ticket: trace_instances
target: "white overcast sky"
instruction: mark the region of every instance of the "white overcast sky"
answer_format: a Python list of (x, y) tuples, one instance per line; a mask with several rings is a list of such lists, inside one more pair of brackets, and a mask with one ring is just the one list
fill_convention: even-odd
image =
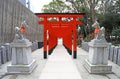
[(43, 6), (43, 5), (47, 4), (53, 0), (30, 0), (31, 6), (31, 10), (36, 13), (40, 13)]

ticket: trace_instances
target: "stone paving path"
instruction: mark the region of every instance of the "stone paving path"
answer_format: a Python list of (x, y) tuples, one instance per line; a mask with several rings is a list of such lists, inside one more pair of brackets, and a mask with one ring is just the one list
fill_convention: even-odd
[(72, 59), (72, 57), (68, 54), (66, 50), (62, 45), (58, 45), (53, 52), (52, 55), (51, 54), (48, 60), (44, 69), (43, 70), (39, 79), (82, 79), (79, 73), (79, 71), (78, 71), (76, 66)]

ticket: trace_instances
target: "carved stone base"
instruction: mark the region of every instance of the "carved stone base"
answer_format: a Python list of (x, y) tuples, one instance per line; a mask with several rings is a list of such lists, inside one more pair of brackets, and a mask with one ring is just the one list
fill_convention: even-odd
[(8, 70), (7, 74), (28, 74), (32, 72), (37, 65), (35, 60), (33, 60), (30, 64), (26, 65), (11, 65), (7, 66), (7, 72)]
[(87, 60), (85, 60), (85, 62), (84, 66), (87, 70), (89, 73), (97, 73), (95, 74), (101, 73), (99, 74), (103, 73), (105, 74), (106, 73), (112, 73), (112, 66), (110, 65), (93, 65)]
[(27, 39), (22, 39), (24, 40), (17, 40), (11, 43), (12, 51), (12, 60), (11, 65), (7, 67), (8, 73), (12, 73), (10, 74), (14, 73), (13, 74), (17, 73), (21, 74), (26, 73), (27, 74), (31, 73), (36, 66), (36, 64), (35, 60), (33, 60), (31, 51), (31, 47), (32, 43)]

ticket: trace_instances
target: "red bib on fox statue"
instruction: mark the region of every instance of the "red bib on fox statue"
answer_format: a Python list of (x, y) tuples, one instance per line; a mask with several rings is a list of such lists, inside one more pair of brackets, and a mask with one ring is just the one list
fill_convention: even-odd
[(20, 30), (23, 34), (24, 32), (25, 34), (26, 30), (24, 26), (20, 26)]
[(100, 29), (99, 27), (96, 27), (94, 31), (94, 34), (98, 34)]
[(95, 28), (94, 33), (96, 38), (97, 33), (98, 34), (100, 30), (99, 22), (98, 24), (97, 19), (92, 26), (93, 27)]

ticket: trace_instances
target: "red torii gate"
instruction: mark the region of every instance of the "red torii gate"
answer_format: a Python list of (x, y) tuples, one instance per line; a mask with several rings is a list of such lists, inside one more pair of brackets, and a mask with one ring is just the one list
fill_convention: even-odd
[[(48, 58), (47, 57), (47, 52), (48, 50), (48, 54), (50, 55), (55, 47), (56, 47), (58, 38), (63, 38), (63, 44), (68, 51), (71, 56), (72, 52), (72, 44), (73, 46), (73, 58), (77, 58), (77, 39), (76, 41), (77, 37), (76, 26), (79, 25), (83, 24), (82, 23), (79, 19), (80, 18), (82, 18), (84, 14), (82, 13), (36, 13), (36, 14), (40, 19), (38, 23), (41, 24), (45, 25), (44, 26), (44, 59)], [(48, 45), (48, 49), (47, 49), (47, 45)]]

